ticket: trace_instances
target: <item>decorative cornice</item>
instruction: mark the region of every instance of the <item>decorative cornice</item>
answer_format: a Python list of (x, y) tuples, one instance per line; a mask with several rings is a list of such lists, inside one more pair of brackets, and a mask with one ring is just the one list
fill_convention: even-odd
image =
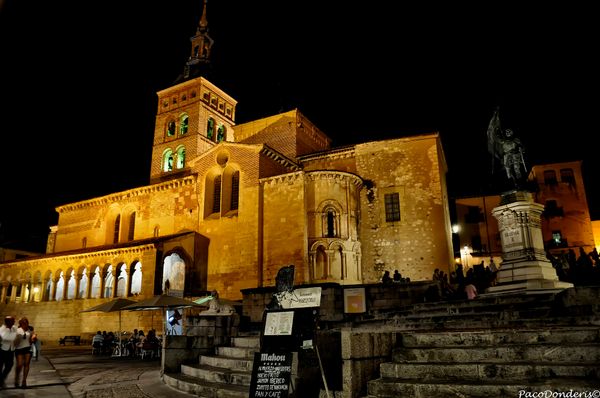
[(296, 172), (290, 173), (269, 177), (259, 179), (259, 184), (269, 184), (271, 185), (279, 183), (290, 183), (296, 181), (304, 176), (304, 171), (298, 171)]
[(318, 152), (316, 153), (299, 156), (298, 159), (301, 164), (310, 162), (311, 161), (327, 159), (328, 160), (337, 160), (351, 158), (355, 158), (355, 145), (348, 147), (343, 147), (322, 152)]
[(18, 263), (4, 263), (0, 265), (0, 269), (5, 265), (16, 265), (29, 267), (32, 266), (43, 266), (58, 262), (66, 262), (79, 264), (83, 262), (88, 262), (95, 259), (108, 257), (113, 258), (126, 255), (139, 255), (145, 252), (156, 251), (156, 246), (153, 244), (145, 244), (143, 245), (135, 246), (123, 248), (103, 250), (85, 253), (61, 255), (53, 255), (48, 257), (38, 258), (30, 260), (24, 259), (20, 259)]
[(352, 173), (337, 171), (313, 171), (309, 172), (299, 171), (298, 172), (290, 173), (259, 179), (260, 184), (273, 184), (294, 182), (300, 178), (304, 177), (308, 180), (314, 181), (319, 179), (326, 180), (346, 180), (358, 187), (361, 187), (363, 183), (362, 179), (358, 176)]
[(193, 175), (156, 184), (128, 190), (88, 200), (56, 207), (55, 209), (58, 213), (62, 213), (70, 211), (79, 210), (87, 207), (100, 206), (133, 198), (140, 196), (177, 188), (193, 184), (196, 182), (196, 176)]
[(349, 180), (353, 184), (358, 187), (362, 186), (363, 180), (358, 176), (354, 174), (346, 172), (338, 171), (331, 171), (327, 170), (325, 171), (312, 171), (306, 173), (306, 178), (314, 181), (318, 179), (335, 180)]
[(265, 144), (263, 144), (263, 147), (260, 152), (261, 155), (264, 155), (282, 165), (293, 170), (299, 170), (302, 168), (298, 164), (287, 157), (276, 151)]

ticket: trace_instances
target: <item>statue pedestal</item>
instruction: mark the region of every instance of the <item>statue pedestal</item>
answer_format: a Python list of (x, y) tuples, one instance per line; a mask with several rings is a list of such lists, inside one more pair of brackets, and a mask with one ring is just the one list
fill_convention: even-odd
[(532, 193), (524, 191), (512, 191), (502, 195), (501, 205), (492, 210), (492, 214), (498, 221), (503, 252), (502, 256), (503, 260), (496, 276), (496, 285), (487, 289), (485, 293), (512, 293), (521, 291), (531, 293), (554, 291), (559, 291), (573, 286), (573, 284), (559, 281), (555, 269), (547, 258), (544, 248), (541, 227), (541, 216), (544, 206), (534, 202)]

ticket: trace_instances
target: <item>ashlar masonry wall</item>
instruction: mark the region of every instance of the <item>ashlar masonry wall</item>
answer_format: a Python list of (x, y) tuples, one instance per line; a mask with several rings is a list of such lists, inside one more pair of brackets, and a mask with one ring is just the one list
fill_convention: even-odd
[[(357, 173), (366, 182), (361, 197), (361, 223), (360, 236), (362, 243), (363, 282), (374, 282), (379, 280), (384, 270), (389, 270), (391, 274), (396, 269), (405, 277), (410, 277), (412, 281), (430, 279), (435, 268), (447, 269), (451, 261), (451, 241), (449, 213), (445, 202), (447, 198), (444, 173), (446, 168), (438, 136), (434, 134), (407, 138), (374, 142), (356, 145), (355, 150)], [(386, 221), (385, 194), (398, 194), (400, 209), (400, 221)]]

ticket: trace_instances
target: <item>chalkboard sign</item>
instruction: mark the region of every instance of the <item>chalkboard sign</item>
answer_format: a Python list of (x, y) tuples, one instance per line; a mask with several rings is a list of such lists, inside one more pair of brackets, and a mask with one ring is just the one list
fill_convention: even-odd
[(288, 398), (291, 373), (292, 357), (292, 352), (286, 352), (276, 353), (256, 352), (254, 358), (249, 398)]

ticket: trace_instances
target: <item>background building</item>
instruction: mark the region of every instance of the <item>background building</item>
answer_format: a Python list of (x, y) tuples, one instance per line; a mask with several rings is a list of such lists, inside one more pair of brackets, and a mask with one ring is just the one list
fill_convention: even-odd
[[(534, 190), (535, 201), (545, 206), (542, 219), (542, 231), (545, 248), (556, 256), (572, 248), (577, 254), (581, 246), (587, 254), (595, 247), (593, 226), (590, 216), (580, 161), (574, 161), (533, 166), (530, 172), (529, 179)], [(482, 261), (487, 265), (491, 256), (498, 265), (501, 261), (502, 251), (497, 221), (491, 214), (492, 209), (500, 204), (500, 195), (458, 198), (454, 200), (455, 227), (454, 242), (455, 262), (461, 262), (467, 268)]]

